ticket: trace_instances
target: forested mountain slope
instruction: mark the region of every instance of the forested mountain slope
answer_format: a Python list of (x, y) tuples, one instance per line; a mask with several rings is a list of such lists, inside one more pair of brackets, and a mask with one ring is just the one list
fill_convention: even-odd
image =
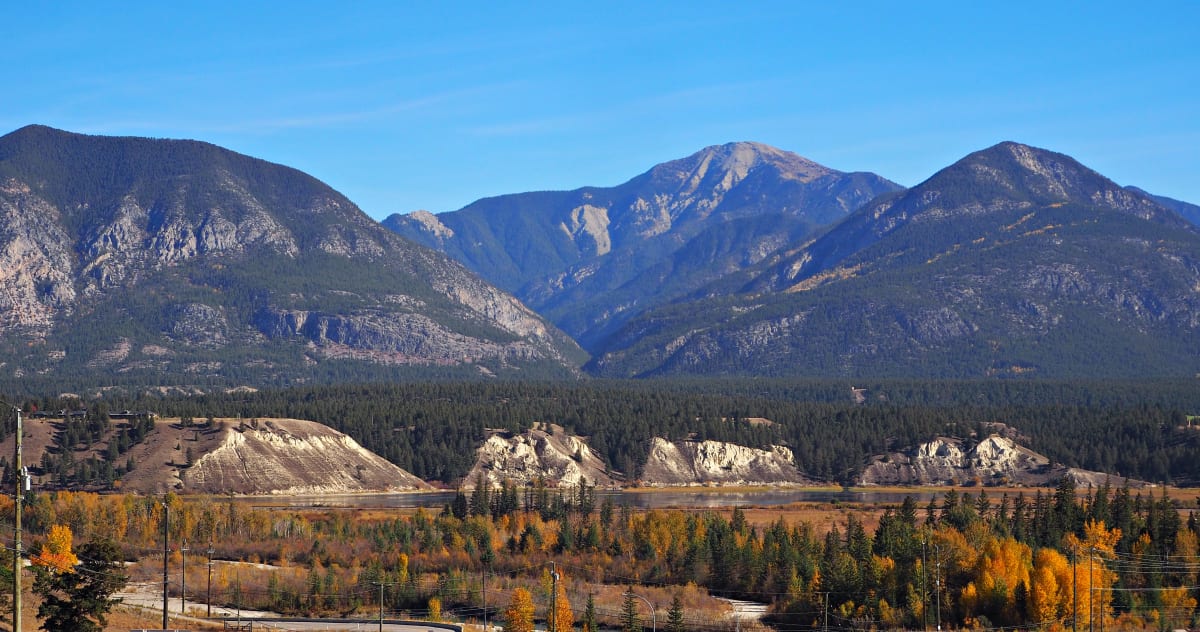
[(397, 366), (415, 375), (501, 373), (570, 374), (583, 356), (575, 344), (508, 294), (494, 288), (443, 255), (407, 242), (379, 226), (340, 194), (307, 174), (200, 142), (81, 135), (30, 125), (0, 139), (0, 377), (44, 380), (47, 389), (126, 382), (155, 385), (276, 384), (397, 374)]
[(1147, 196), (1162, 205), (1173, 210), (1193, 225), (1200, 226), (1200, 206), (1190, 203), (1163, 196), (1155, 195), (1134, 186), (1128, 186), (1128, 190)]
[(449, 254), (556, 323), (588, 349), (599, 348), (608, 335), (634, 315), (685, 294), (722, 275), (746, 267), (836, 221), (879, 194), (902, 188), (871, 173), (843, 173), (767, 145), (744, 142), (708, 147), (684, 159), (663, 163), (617, 187), (588, 187), (572, 191), (522, 193), (480, 200), (458, 211), (436, 215), (425, 212), (390, 216), (383, 224), (409, 238)]
[(649, 312), (628, 323), (590, 367), (605, 376), (688, 374), (956, 377), (1020, 376), (1087, 377), (1195, 376), (1200, 368), (1200, 234), (1176, 213), (1141, 193), (1123, 188), (1066, 156), (1014, 143), (1004, 143), (968, 156), (905, 193), (881, 196), (808, 244), (780, 252), (755, 267), (725, 277), (687, 300)]

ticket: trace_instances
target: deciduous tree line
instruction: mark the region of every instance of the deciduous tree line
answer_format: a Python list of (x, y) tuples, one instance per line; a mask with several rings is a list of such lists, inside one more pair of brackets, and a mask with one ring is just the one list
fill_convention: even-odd
[[(492, 618), (522, 589), (529, 591), (537, 618), (546, 617), (553, 599), (546, 573), (551, 561), (562, 573), (562, 621), (588, 622), (586, 602), (602, 587), (638, 586), (657, 591), (656, 603), (665, 611), (672, 595), (696, 590), (771, 603), (770, 620), (782, 628), (957, 627), (1083, 627), (1101, 623), (1109, 628), (1194, 625), (1200, 573), (1197, 518), (1193, 510), (1185, 518), (1167, 496), (1106, 486), (1079, 494), (1068, 478), (1057, 489), (1012, 495), (950, 491), (922, 508), (912, 498), (885, 511), (872, 531), (852, 512), (826, 533), (804, 522), (751, 525), (742, 511), (634, 510), (607, 501), (588, 503), (585, 489), (550, 491), (552, 512), (525, 503), (540, 493), (521, 493), (518, 506), (477, 511), (468, 498), (465, 515), (448, 505), (441, 513), (338, 510), (266, 510), (231, 501), (169, 496), (172, 578), (185, 571), (178, 542), (190, 542), (187, 586), (205, 586), (204, 548), (214, 549), (213, 601), (233, 606), (310, 614), (373, 612), (379, 605), (380, 583), (387, 611), (426, 612), (435, 605), (439, 615), (481, 619), (485, 587)], [(122, 542), (129, 557), (151, 559), (161, 550), (162, 498), (64, 493), (40, 494), (29, 504), (29, 532), (48, 536), (60, 524), (86, 540), (105, 534)], [(600, 618), (619, 619), (616, 604), (603, 604)]]

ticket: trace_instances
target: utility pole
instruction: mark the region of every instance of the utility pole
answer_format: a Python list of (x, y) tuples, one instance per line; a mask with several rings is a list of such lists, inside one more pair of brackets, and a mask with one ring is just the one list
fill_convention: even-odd
[(936, 615), (937, 631), (941, 632), (940, 615), (940, 578), (940, 550), (937, 544), (934, 545), (935, 553), (935, 586), (937, 610)]
[(375, 582), (374, 583), (379, 586), (379, 617), (378, 622), (379, 628), (379, 632), (383, 632), (384, 610), (384, 586), (396, 585), (393, 583), (389, 583), (381, 581)]
[(1072, 631), (1077, 632), (1078, 608), (1078, 596), (1077, 591), (1078, 587), (1077, 568), (1077, 547), (1072, 547), (1072, 562), (1073, 584), (1072, 590), (1073, 596), (1073, 612)]
[(163, 600), (162, 623), (164, 630), (168, 629), (168, 571), (169, 549), (169, 507), (165, 500), (161, 503), (164, 509), (163, 520)]
[(1096, 554), (1096, 547), (1092, 547), (1091, 552), (1087, 554), (1087, 630), (1096, 631), (1096, 619), (1092, 619), (1092, 595), (1094, 591), (1092, 589), (1092, 559), (1094, 554)]
[(239, 567), (235, 573), (236, 589), (236, 601), (237, 617), (236, 621), (238, 630), (241, 629), (240, 611), (242, 596), (240, 585), (240, 569)]
[(631, 595), (647, 604), (651, 611), (652, 619), (652, 632), (656, 632), (656, 609), (652, 602), (646, 598), (633, 592), (632, 590), (627, 590), (626, 593)]
[(823, 592), (824, 600), (824, 613), (823, 632), (828, 632), (828, 615), (829, 592)]
[[(1100, 631), (1104, 632), (1104, 628), (1106, 607), (1105, 607), (1108, 602), (1103, 589), (1103, 576), (1106, 567), (1103, 564), (1103, 558), (1101, 558), (1101, 576), (1102, 578), (1100, 592)], [(1164, 566), (1166, 561), (1166, 554), (1164, 554)], [(1094, 546), (1093, 548), (1094, 552), (1096, 550)]]
[(186, 541), (183, 541), (180, 549), (181, 553), (181, 614), (186, 615), (186, 554), (189, 550)]
[(10, 405), (15, 414), (14, 466), (13, 471), (15, 486), (15, 509), (13, 587), (13, 632), (22, 632), (22, 588), (21, 575), (23, 571), (22, 546), (22, 513), (25, 477), (22, 459), (22, 446), (23, 436), (22, 413), (20, 407)]
[(922, 629), (928, 631), (928, 597), (927, 574), (927, 552), (928, 537), (926, 536), (922, 541), (922, 618)]
[(211, 618), (211, 606), (212, 602), (211, 593), (212, 563), (212, 557), (214, 550), (210, 543), (210, 545), (207, 550), (207, 587), (206, 592), (207, 612), (206, 614), (207, 618)]
[[(1088, 587), (1089, 587), (1088, 603), (1089, 607), (1089, 630), (1094, 632), (1093, 605), (1092, 590), (1093, 568), (1092, 562), (1094, 557), (1089, 553)], [(1091, 551), (1094, 552), (1094, 547)]]
[(482, 600), (483, 614), (483, 628), (484, 632), (489, 632), (488, 621), (487, 598), (487, 568), (485, 564), (481, 569)]
[(549, 632), (557, 632), (557, 583), (559, 578), (559, 574), (556, 569), (556, 564), (551, 562), (552, 595), (550, 601), (550, 625)]

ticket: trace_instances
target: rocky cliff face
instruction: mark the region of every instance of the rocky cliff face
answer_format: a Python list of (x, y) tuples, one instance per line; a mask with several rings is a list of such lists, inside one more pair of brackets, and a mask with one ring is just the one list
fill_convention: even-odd
[(798, 470), (790, 450), (782, 446), (775, 446), (770, 450), (763, 450), (717, 441), (693, 441), (669, 442), (660, 438), (654, 438), (642, 478), (642, 483), (650, 486), (812, 484)]
[(594, 453), (581, 437), (565, 434), (562, 428), (557, 426), (539, 427), (520, 434), (493, 433), (489, 436), (478, 450), (476, 463), (463, 481), (466, 486), (473, 487), (481, 478), (488, 484), (495, 487), (505, 481), (518, 486), (532, 485), (539, 480), (556, 487), (574, 487), (585, 479), (591, 486), (610, 487), (618, 484), (619, 476), (608, 471), (600, 457)]
[[(571, 373), (584, 356), (573, 342), (508, 294), (496, 289), (444, 256), (412, 244), (381, 228), (340, 194), (305, 174), (199, 142), (83, 136), (35, 126), (0, 137), (0, 349), (5, 360), (0, 369), (10, 376), (66, 375), (80, 367), (103, 365), (115, 376), (151, 371), (161, 379), (191, 381), (242, 375), (249, 383), (306, 380), (327, 360), (418, 366), (479, 366), (489, 374), (508, 368)], [(108, 351), (124, 347), (119, 359)]]
[[(476, 464), (464, 480), (466, 486), (473, 487), (481, 476), (489, 485), (498, 486), (504, 481), (520, 486), (529, 485), (541, 480), (553, 487), (573, 487), (586, 478), (587, 482), (604, 488), (628, 483), (624, 474), (609, 471), (583, 438), (566, 434), (559, 426), (540, 426), (521, 434), (493, 433), (478, 450)], [(797, 470), (791, 451), (781, 446), (763, 450), (714, 441), (672, 443), (656, 437), (639, 483), (648, 486), (743, 485), (791, 485), (812, 483)]]
[(962, 440), (940, 438), (921, 444), (911, 451), (894, 453), (876, 458), (866, 468), (859, 482), (865, 485), (958, 485), (974, 482), (988, 484), (1029, 483), (1034, 480), (1044, 482), (1052, 476), (1062, 477), (1066, 468), (1058, 468), (1058, 472), (1051, 472), (1049, 459), (1020, 446), (1009, 438), (992, 435), (969, 449), (964, 449)]
[[(997, 485), (1042, 486), (1052, 485), (1064, 477), (1071, 477), (1078, 485), (1101, 484), (1108, 478), (1115, 485), (1125, 484), (1124, 478), (1052, 464), (1048, 458), (1018, 444), (1010, 437), (992, 435), (966, 449), (962, 440), (940, 437), (910, 449), (876, 457), (867, 465), (858, 482), (863, 485)], [(1142, 486), (1142, 482), (1130, 481), (1131, 486)]]

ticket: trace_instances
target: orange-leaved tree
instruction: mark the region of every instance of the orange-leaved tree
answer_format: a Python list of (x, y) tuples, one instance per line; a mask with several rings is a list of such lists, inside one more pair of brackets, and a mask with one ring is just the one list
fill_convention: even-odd
[(503, 618), (506, 632), (534, 632), (534, 627), (533, 619), (534, 615), (534, 607), (531, 594), (525, 588), (515, 588), (512, 594), (509, 605), (503, 612)]
[(39, 553), (32, 557), (31, 562), (36, 566), (42, 567), (57, 572), (72, 572), (79, 560), (72, 550), (73, 534), (69, 526), (56, 524), (51, 526), (47, 539), (42, 545)]

